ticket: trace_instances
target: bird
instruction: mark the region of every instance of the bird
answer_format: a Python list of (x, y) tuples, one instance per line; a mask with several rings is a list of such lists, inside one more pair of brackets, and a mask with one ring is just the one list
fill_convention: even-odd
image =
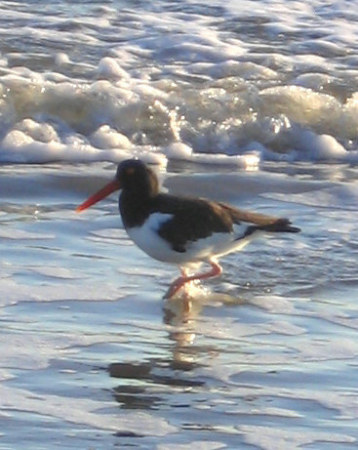
[[(157, 175), (149, 166), (139, 159), (128, 159), (119, 163), (116, 174), (113, 180), (77, 207), (76, 211), (81, 212), (119, 189), (119, 209), (124, 227), (131, 240), (142, 250), (154, 259), (179, 266), (181, 275), (171, 283), (164, 297), (171, 300), (188, 283), (219, 276), (223, 271), (218, 259), (244, 247), (256, 237), (265, 233), (299, 233), (301, 228), (293, 226), (289, 219), (239, 209), (223, 202), (219, 202), (204, 198), (179, 196), (161, 192)], [(198, 265), (206, 263), (210, 269), (197, 273), (187, 273), (192, 265)]]

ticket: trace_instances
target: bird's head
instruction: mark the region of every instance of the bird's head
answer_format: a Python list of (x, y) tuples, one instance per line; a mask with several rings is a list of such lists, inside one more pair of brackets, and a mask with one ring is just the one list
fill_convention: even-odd
[(80, 212), (88, 208), (114, 192), (121, 189), (126, 192), (136, 195), (140, 195), (144, 197), (151, 197), (157, 195), (159, 189), (159, 185), (157, 177), (153, 171), (142, 161), (138, 159), (131, 159), (121, 162), (118, 166), (115, 178), (100, 190), (91, 196), (84, 202), (76, 208), (76, 212)]

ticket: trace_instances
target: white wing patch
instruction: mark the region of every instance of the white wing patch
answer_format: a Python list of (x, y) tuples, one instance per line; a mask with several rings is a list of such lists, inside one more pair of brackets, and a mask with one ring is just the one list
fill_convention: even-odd
[(153, 213), (149, 216), (144, 225), (144, 227), (148, 227), (150, 229), (154, 231), (158, 231), (161, 226), (172, 218), (173, 218), (173, 214), (167, 214), (156, 212), (158, 213)]

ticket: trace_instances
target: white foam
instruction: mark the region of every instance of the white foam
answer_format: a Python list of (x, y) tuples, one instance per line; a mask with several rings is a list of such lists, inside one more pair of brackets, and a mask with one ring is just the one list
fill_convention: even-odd
[(328, 161), (333, 160), (345, 160), (348, 154), (347, 150), (332, 136), (328, 135), (317, 135), (310, 131), (305, 131), (300, 134), (299, 139), (299, 144), (301, 149), (307, 153), (311, 158), (315, 159)]
[(183, 160), (203, 164), (230, 165), (244, 168), (250, 170), (254, 170), (258, 169), (260, 158), (257, 153), (249, 153), (242, 155), (234, 155), (232, 156), (218, 153), (212, 154), (195, 154), (190, 146), (180, 142), (176, 142), (165, 148), (165, 155), (171, 160)]
[(0, 307), (14, 304), (25, 301), (38, 301), (43, 302), (69, 300), (76, 299), (80, 301), (96, 301), (100, 300), (109, 301), (115, 301), (127, 294), (125, 291), (121, 290), (120, 286), (111, 285), (107, 284), (102, 286), (95, 282), (88, 282), (85, 289), (79, 290), (78, 285), (74, 282), (64, 283), (60, 286), (53, 284), (31, 285), (31, 289), (28, 284), (16, 282), (12, 279), (8, 278), (0, 278)]
[(95, 131), (90, 137), (90, 141), (93, 146), (103, 149), (108, 148), (120, 148), (129, 149), (132, 145), (128, 138), (124, 135), (118, 132), (112, 128), (108, 125), (103, 125)]
[(7, 146), (16, 145), (20, 145), (33, 142), (28, 138), (32, 138), (32, 140), (43, 142), (59, 141), (57, 133), (53, 126), (47, 123), (39, 123), (32, 119), (28, 118), (17, 124), (16, 129), (22, 132), (22, 134), (15, 134), (16, 130), (8, 134), (3, 142), (3, 145)]
[(355, 210), (358, 199), (358, 187), (354, 185), (341, 184), (337, 183), (332, 183), (328, 186), (324, 184), (320, 187), (318, 183), (315, 193), (302, 191), (288, 194), (278, 193), (265, 193), (265, 197), (282, 201), (286, 201), (322, 208), (351, 211)]
[(100, 60), (98, 67), (98, 77), (108, 79), (118, 79), (129, 78), (128, 73), (122, 68), (120, 66), (116, 59), (109, 57), (105, 57)]
[[(117, 408), (117, 404), (111, 401), (96, 400), (81, 398), (62, 397), (54, 395), (36, 394), (30, 391), (23, 389), (12, 388), (0, 385), (0, 407), (6, 411), (21, 411), (34, 413), (61, 419), (68, 423), (84, 425), (89, 426), (95, 429), (109, 430), (113, 432), (118, 432), (123, 431), (141, 435), (159, 436), (163, 436), (177, 431), (176, 427), (169, 424), (165, 419), (157, 418), (152, 415), (141, 412), (118, 414)], [(100, 413), (105, 406), (110, 411), (106, 413)]]
[(339, 359), (345, 360), (354, 359), (358, 354), (358, 344), (349, 339), (341, 338), (338, 343), (335, 339), (328, 339), (324, 342), (320, 341), (311, 340), (310, 345), (304, 346), (299, 345), (299, 349), (297, 348), (300, 354), (300, 359), (307, 361), (324, 361), (341, 360)]
[(261, 91), (260, 96), (265, 100), (264, 111), (270, 110), (270, 114), (281, 113), (287, 115), (290, 119), (305, 125), (310, 123), (311, 126), (323, 121), (328, 121), (333, 123), (339, 117), (341, 106), (338, 100), (331, 96), (298, 86), (282, 86), (278, 87), (270, 88)]
[(55, 64), (59, 66), (65, 65), (70, 63), (70, 59), (68, 55), (69, 54), (67, 54), (63, 52), (58, 52), (55, 56), (54, 61), (55, 59)]
[[(323, 84), (328, 86), (331, 79), (317, 74), (306, 74), (297, 79), (296, 85), (281, 86), (260, 90), (247, 83), (248, 79), (275, 79), (280, 75), (260, 64), (264, 55), (257, 55), (259, 63), (237, 61), (231, 58), (223, 61), (189, 63), (188, 72), (209, 76), (210, 82), (194, 91), (190, 91), (167, 78), (157, 82), (145, 77), (138, 81), (119, 65), (119, 58), (105, 57), (99, 63), (97, 69), (103, 79), (85, 83), (74, 83), (71, 78), (54, 72), (41, 74), (24, 67), (16, 67), (0, 79), (8, 93), (2, 101), (6, 119), (5, 136), (0, 144), (2, 161), (28, 162), (65, 161), (118, 161), (133, 154), (134, 150), (143, 146), (152, 147), (149, 153), (163, 153), (170, 158), (208, 164), (230, 164), (247, 168), (257, 167), (260, 159), (291, 161), (298, 160), (349, 162), (358, 162), (358, 152), (353, 145), (345, 147), (351, 137), (355, 135), (356, 94), (351, 95), (345, 104), (340, 103), (334, 96), (305, 87), (309, 85), (317, 89)], [(283, 153), (270, 148), (282, 139), (286, 148)], [(312, 128), (320, 128), (326, 132), (313, 131)], [(22, 119), (24, 109), (28, 117)], [(47, 143), (48, 147), (37, 144)], [(97, 152), (98, 147), (105, 151)]]
[(32, 144), (33, 140), (32, 138), (25, 133), (19, 130), (12, 130), (6, 135), (1, 144), (6, 149), (25, 147), (27, 145)]
[(84, 138), (78, 135), (65, 136), (64, 142), (59, 142), (54, 134), (52, 140), (46, 141), (51, 138), (51, 132), (39, 126), (37, 130), (31, 131), (31, 134), (39, 133), (46, 136), (43, 141), (34, 139), (29, 135), (23, 131), (17, 130), (10, 131), (4, 138), (0, 145), (4, 148), (0, 156), (0, 161), (7, 162), (11, 161), (23, 163), (30, 162), (44, 163), (54, 161), (83, 162), (105, 161), (118, 162), (135, 156), (149, 163), (165, 165), (167, 160), (164, 154), (154, 152), (152, 147), (148, 146), (137, 146), (133, 152), (130, 143), (126, 137), (107, 128), (101, 129), (98, 133), (92, 136), (95, 146), (90, 145)]
[(206, 441), (202, 441), (194, 440), (196, 441), (193, 441), (189, 444), (158, 444), (156, 448), (158, 449), (156, 450), (189, 450), (193, 448), (200, 450), (215, 450), (224, 448), (228, 447), (226, 445), (220, 442), (211, 441), (205, 440)]
[(57, 357), (60, 351), (64, 357), (67, 353), (66, 348), (73, 340), (63, 336), (59, 337), (54, 337), (48, 336), (45, 341), (42, 336), (37, 335), (26, 332), (26, 340), (23, 336), (12, 333), (2, 332), (0, 339), (0, 344), (2, 351), (2, 364), (6, 367), (13, 369), (26, 370), (43, 368), (47, 367), (51, 359)]
[[(309, 8), (297, 1), (290, 9), (282, 2), (271, 4), (263, 11), (257, 11), (252, 1), (245, 0), (239, 10), (233, 1), (225, 4), (225, 13), (213, 24), (210, 18), (221, 5), (215, 1), (208, 9), (207, 14), (193, 13), (193, 5), (180, 11), (169, 11), (164, 7), (159, 16), (152, 8), (121, 11), (121, 29), (112, 25), (118, 18), (114, 9), (100, 9), (95, 13), (68, 20), (68, 31), (61, 30), (58, 37), (62, 49), (53, 56), (51, 44), (39, 55), (18, 50), (4, 54), (0, 88), (3, 93), (1, 123), (5, 138), (0, 145), (1, 161), (40, 162), (56, 160), (70, 161), (119, 160), (118, 155), (104, 152), (94, 154), (92, 146), (103, 149), (132, 149), (142, 145), (152, 146), (151, 152), (164, 154), (168, 146), (183, 142), (192, 149), (192, 153), (178, 152), (183, 160), (203, 163), (218, 163), (211, 155), (217, 154), (221, 164), (231, 164), (244, 167), (256, 165), (250, 156), (250, 163), (244, 154), (251, 142), (257, 142), (261, 159), (288, 161), (301, 160), (357, 163), (356, 137), (357, 94), (347, 87), (355, 77), (356, 62), (347, 49), (356, 42), (357, 32), (350, 20), (344, 27), (338, 17), (346, 17), (346, 12), (335, 5), (330, 15), (318, 1)], [(14, 24), (24, 16), (30, 23), (26, 32), (21, 25), (10, 31), (21, 42), (29, 35), (52, 43), (53, 26), (61, 26), (55, 13), (42, 18), (43, 27), (30, 26), (32, 19), (36, 23), (36, 12), (5, 11)], [(66, 151), (50, 146), (35, 149), (28, 137), (41, 142), (66, 144), (68, 135), (80, 135), (83, 143), (80, 152), (71, 147)], [(86, 49), (79, 60), (71, 45), (74, 40)], [(313, 23), (317, 32), (317, 39), (305, 30), (304, 23)], [(284, 41), (284, 36), (297, 33), (297, 39)], [(278, 38), (283, 46), (269, 45)], [(239, 34), (236, 29), (237, 22), (243, 25)], [(258, 22), (247, 20), (248, 16), (257, 18)], [(297, 73), (294, 79), (290, 79), (290, 73)], [(232, 157), (225, 161), (223, 154)], [(256, 39), (249, 38), (254, 31)], [(334, 60), (341, 57), (340, 65)]]
[(1, 227), (0, 230), (0, 236), (2, 239), (15, 240), (46, 240), (53, 239), (55, 235), (48, 233), (36, 233), (18, 229)]
[(238, 429), (243, 435), (246, 443), (256, 446), (261, 449), (268, 450), (288, 450), (286, 449), (298, 450), (304, 446), (322, 442), (337, 444), (353, 443), (357, 440), (351, 436), (332, 432), (293, 430), (280, 429), (273, 427), (246, 425), (239, 425)]
[(47, 277), (51, 277), (56, 279), (60, 279), (69, 280), (79, 278), (73, 270), (70, 270), (64, 267), (56, 266), (32, 266), (27, 269), (37, 274), (44, 275)]

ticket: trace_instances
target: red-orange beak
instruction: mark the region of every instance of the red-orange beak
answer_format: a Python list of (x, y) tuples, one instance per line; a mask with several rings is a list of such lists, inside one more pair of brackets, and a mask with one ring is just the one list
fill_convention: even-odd
[(80, 212), (88, 208), (94, 204), (98, 202), (109, 195), (115, 191), (120, 189), (121, 187), (119, 182), (116, 179), (109, 183), (103, 188), (91, 196), (89, 198), (76, 208), (76, 212)]

